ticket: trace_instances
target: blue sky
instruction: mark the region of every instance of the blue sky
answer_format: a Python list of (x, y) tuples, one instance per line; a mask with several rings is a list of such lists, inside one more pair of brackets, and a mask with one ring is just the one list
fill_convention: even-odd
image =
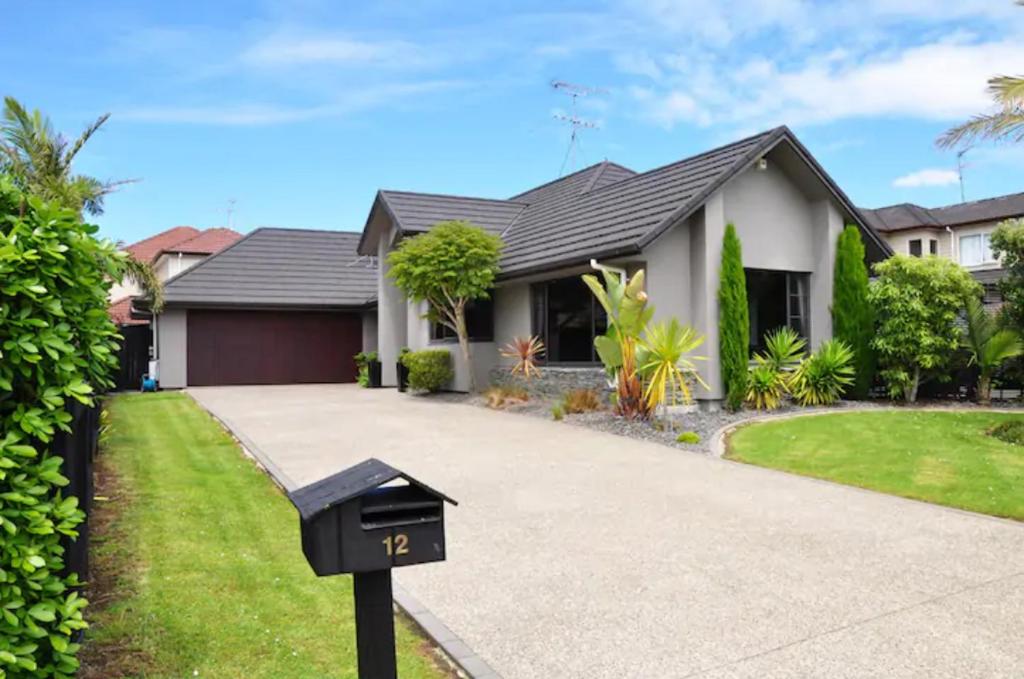
[[(503, 198), (559, 176), (569, 133), (553, 116), (569, 111), (570, 100), (548, 85), (554, 78), (598, 87), (601, 91), (580, 101), (577, 114), (599, 125), (583, 132), (578, 167), (607, 158), (641, 171), (782, 123), (789, 124), (856, 203), (870, 207), (905, 201), (934, 206), (959, 201), (954, 154), (934, 148), (934, 138), (950, 125), (986, 108), (985, 79), (994, 73), (1024, 73), (1024, 11), (1008, 0), (860, 0), (856, 2), (811, 2), (804, 0), (611, 0), (607, 2), (467, 2), (382, 0), (366, 3), (311, 0), (216, 2), (22, 2), (5, 8), (0, 91), (48, 113), (60, 130), (75, 132), (104, 111), (113, 117), (80, 157), (79, 170), (105, 179), (139, 178), (110, 198), (98, 222), (108, 237), (132, 241), (174, 225), (223, 226), (232, 199), (236, 229), (275, 226), (360, 230), (378, 187)], [(967, 198), (972, 199), (1024, 190), (1024, 148), (980, 146), (967, 154)]]

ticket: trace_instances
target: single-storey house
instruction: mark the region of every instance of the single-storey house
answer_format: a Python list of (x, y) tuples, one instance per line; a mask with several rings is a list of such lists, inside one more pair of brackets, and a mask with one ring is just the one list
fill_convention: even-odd
[(546, 343), (547, 376), (561, 384), (590, 384), (603, 380), (593, 345), (594, 336), (605, 331), (605, 314), (579, 278), (597, 262), (630, 271), (645, 268), (647, 293), (656, 309), (655, 319), (674, 317), (695, 327), (707, 339), (699, 352), (708, 358), (701, 369), (710, 389), (698, 394), (701, 400), (718, 401), (723, 395), (718, 356), (718, 286), (722, 242), (726, 224), (734, 224), (742, 243), (749, 295), (752, 347), (757, 348), (765, 332), (786, 324), (804, 335), (813, 347), (830, 337), (834, 258), (838, 235), (847, 223), (861, 228), (870, 262), (890, 255), (890, 248), (788, 128), (782, 127), (643, 173), (605, 161), (503, 200), (382, 190), (376, 196), (359, 243), (358, 254), (377, 257), (377, 343), (385, 386), (396, 383), (395, 361), (402, 348), (451, 347), (456, 371), (453, 389), (466, 390), (470, 380), (449, 331), (424, 320), (424, 306), (410, 304), (387, 276), (387, 255), (403, 237), (426, 231), (440, 220), (467, 220), (501, 236), (506, 245), (501, 260), (501, 273), (491, 301), (478, 304), (468, 313), (476, 384), (487, 384), (504, 365), (499, 348), (515, 336), (537, 335)]
[(349, 232), (263, 228), (254, 230), (229, 247), (165, 282), (165, 310), (155, 318), (155, 353), (159, 383), (164, 388), (211, 385), (325, 382), (351, 382), (356, 378), (353, 355), (376, 341), (375, 306), (377, 275), (374, 259), (357, 255), (358, 234)]
[(403, 348), (441, 347), (453, 352), (454, 390), (466, 390), (470, 379), (450, 332), (423, 319), (424, 307), (409, 302), (387, 276), (387, 254), (405, 237), (424, 232), (442, 220), (466, 220), (501, 236), (506, 244), (493, 298), (472, 305), (468, 319), (477, 384), (487, 384), (507, 367), (499, 348), (515, 336), (540, 335), (547, 348), (545, 378), (561, 387), (604, 383), (592, 338), (605, 330), (605, 315), (579, 277), (597, 263), (630, 271), (645, 268), (647, 290), (658, 318), (675, 317), (705, 334), (703, 371), (710, 388), (698, 397), (711, 402), (723, 397), (718, 358), (718, 286), (722, 239), (727, 224), (734, 224), (741, 239), (748, 284), (752, 347), (757, 348), (765, 332), (783, 325), (795, 328), (815, 346), (830, 336), (834, 254), (839, 233), (847, 223), (861, 228), (870, 262), (882, 260), (892, 251), (789, 129), (782, 127), (643, 173), (605, 161), (504, 200), (383, 190), (376, 195), (362, 234), (261, 228), (166, 284), (166, 309), (157, 322), (157, 351), (161, 386), (353, 380), (352, 355), (360, 350), (379, 350), (385, 387), (396, 384), (396, 359)]

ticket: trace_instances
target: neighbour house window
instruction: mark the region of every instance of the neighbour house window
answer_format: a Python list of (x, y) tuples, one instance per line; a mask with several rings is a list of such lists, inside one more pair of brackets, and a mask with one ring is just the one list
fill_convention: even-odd
[(931, 255), (938, 255), (938, 240), (934, 239), (929, 239), (929, 251)]
[(607, 328), (606, 313), (579, 276), (534, 284), (531, 289), (532, 301), (532, 323), (533, 333), (541, 338), (546, 348), (545, 360), (550, 363), (567, 363), (592, 364), (599, 361), (593, 342), (595, 336), (604, 334)]
[(965, 236), (961, 236), (959, 240), (959, 252), (960, 264), (964, 266), (977, 266), (988, 263), (993, 263), (996, 261), (990, 246), (990, 234), (985, 233)]
[[(474, 300), (467, 304), (466, 311), (466, 321), (469, 340), (476, 342), (493, 341), (493, 298), (481, 300)], [(454, 330), (441, 323), (431, 323), (431, 341), (453, 341), (458, 339)]]
[(914, 239), (909, 241), (909, 253), (911, 256), (920, 257), (922, 256), (922, 239)]
[(809, 274), (803, 273), (759, 270), (745, 269), (750, 323), (750, 348), (752, 353), (764, 350), (764, 339), (765, 335), (781, 327), (790, 327), (805, 339), (809, 339), (809, 301), (808, 296)]

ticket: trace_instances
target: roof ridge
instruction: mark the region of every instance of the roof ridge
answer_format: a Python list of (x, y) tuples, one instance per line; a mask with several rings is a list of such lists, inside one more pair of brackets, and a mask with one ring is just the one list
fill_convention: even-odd
[(213, 260), (251, 238), (256, 234), (267, 229), (261, 227), (254, 229), (223, 249), (204, 258), (194, 265), (163, 281), (163, 287), (166, 288), (184, 275), (194, 271), (206, 265)]
[(972, 205), (1002, 200), (1022, 196), (1024, 196), (1024, 192), (1017, 192), (998, 196), (997, 196), (950, 204), (942, 206), (930, 208), (925, 208), (931, 210), (947, 210)]
[(603, 162), (593, 164), (571, 173), (551, 180), (516, 194), (512, 196), (509, 200), (514, 201), (519, 197), (568, 179), (574, 176), (590, 170), (607, 161), (601, 161)]
[(169, 228), (138, 241), (125, 245), (124, 249), (132, 248), (138, 246), (165, 235), (177, 229), (190, 229), (196, 232), (196, 233), (188, 238), (192, 238), (202, 232), (198, 228), (190, 225), (178, 225)]
[(451, 198), (465, 200), (475, 200), (488, 202), (507, 203), (513, 203), (523, 205), (528, 204), (510, 199), (490, 198), (475, 196), (426, 192), (409, 191), (385, 189), (380, 189), (378, 193), (385, 194), (399, 194), (421, 196), (430, 196), (444, 198)]
[(599, 168), (591, 177), (588, 181), (586, 186), (580, 191), (580, 195), (587, 194), (593, 187), (606, 170), (609, 164), (607, 160), (601, 162)]
[(273, 231), (300, 232), (319, 233), (329, 233), (343, 235), (360, 236), (361, 232), (338, 229), (316, 229), (300, 227), (261, 226), (254, 230)]

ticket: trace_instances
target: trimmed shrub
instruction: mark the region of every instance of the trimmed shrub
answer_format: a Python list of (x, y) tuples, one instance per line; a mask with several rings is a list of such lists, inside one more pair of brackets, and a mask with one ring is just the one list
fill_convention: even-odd
[(441, 349), (411, 351), (402, 357), (403, 364), (409, 369), (409, 387), (414, 390), (434, 392), (438, 391), (453, 379), (454, 373), (451, 364), (451, 355), (447, 350)]
[(1024, 421), (1020, 420), (1010, 420), (994, 426), (987, 431), (988, 435), (992, 436), (1004, 442), (1016, 445), (1024, 445)]
[(370, 382), (369, 373), (369, 364), (379, 360), (377, 351), (371, 351), (369, 352), (359, 352), (353, 357), (357, 367), (357, 383), (363, 387), (368, 387)]
[(76, 633), (88, 626), (81, 615), (86, 602), (75, 589), (80, 585), (77, 574), (66, 574), (62, 539), (75, 537), (84, 516), (75, 497), (62, 493), (69, 480), (60, 474), (61, 459), (50, 454), (51, 443), (58, 430), (69, 431), (71, 416), (66, 407), (73, 400), (92, 406), (94, 393), (114, 386), (110, 377), (117, 367), (118, 334), (106, 311), (111, 281), (121, 279), (125, 261), (112, 243), (95, 239), (97, 227), (82, 223), (76, 212), (26, 196), (0, 174), (0, 386), (0, 627), (0, 677), (73, 677), (78, 667)]
[(676, 441), (679, 443), (689, 444), (693, 445), (700, 442), (700, 436), (696, 432), (690, 431), (685, 431), (676, 436)]
[(874, 314), (868, 298), (869, 280), (865, 257), (865, 251), (859, 228), (849, 224), (841, 234), (837, 244), (832, 305), (833, 337), (846, 343), (853, 350), (855, 377), (849, 391), (851, 396), (858, 399), (866, 398), (873, 383), (875, 371), (875, 353), (871, 346), (871, 340), (874, 333)]
[(600, 395), (594, 390), (590, 389), (574, 389), (566, 393), (563, 397), (561, 405), (566, 413), (575, 414), (590, 412), (602, 409), (602, 404)]
[(823, 342), (817, 351), (803, 360), (792, 375), (790, 382), (790, 389), (794, 399), (800, 404), (806, 406), (833, 405), (854, 382), (853, 351), (842, 341), (833, 339)]
[(734, 226), (730, 223), (726, 228), (723, 241), (719, 293), (719, 336), (721, 372), (727, 407), (732, 410), (739, 410), (746, 396), (749, 349), (749, 316), (745, 276), (742, 260), (742, 248)]

